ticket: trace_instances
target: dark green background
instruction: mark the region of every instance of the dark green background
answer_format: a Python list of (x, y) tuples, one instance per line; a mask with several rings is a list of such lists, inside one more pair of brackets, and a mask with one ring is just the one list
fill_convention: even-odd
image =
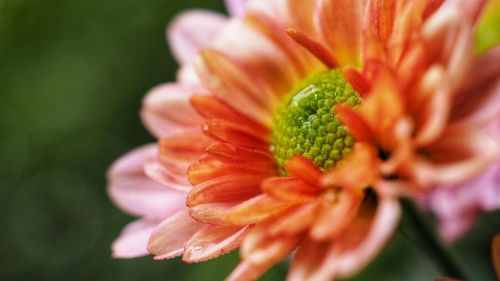
[[(152, 86), (174, 79), (177, 66), (170, 54), (164, 39), (165, 24), (180, 11), (195, 7), (223, 11), (222, 1), (210, 0), (175, 1), (171, 0), (0, 0), (0, 272), (0, 280), (222, 280), (238, 262), (237, 253), (204, 264), (184, 265), (178, 259), (158, 262), (147, 257), (133, 260), (114, 260), (110, 258), (110, 244), (124, 226), (133, 219), (114, 207), (106, 195), (105, 171), (112, 161), (130, 149), (153, 140), (144, 129), (138, 116), (142, 97)], [(360, 280), (430, 280), (445, 273), (424, 249), (429, 246), (415, 234), (418, 230), (406, 219), (394, 240), (377, 261), (355, 279)], [(482, 223), (453, 249), (452, 253), (472, 279), (482, 281), (494, 280), (489, 259), (489, 240), (500, 224), (498, 213), (483, 217)], [(287, 264), (280, 264), (265, 275), (264, 280), (283, 280)]]

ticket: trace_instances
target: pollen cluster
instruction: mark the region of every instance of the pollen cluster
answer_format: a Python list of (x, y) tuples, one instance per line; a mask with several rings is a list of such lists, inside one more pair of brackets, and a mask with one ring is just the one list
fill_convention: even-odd
[(312, 160), (321, 170), (333, 166), (345, 156), (350, 153), (354, 140), (340, 120), (333, 112), (333, 106), (340, 103), (355, 107), (361, 103), (361, 96), (354, 90), (344, 78), (340, 70), (334, 69), (314, 75), (306, 80), (296, 89), (287, 96), (276, 112), (272, 134), (272, 143), (271, 150), (282, 174), (286, 174), (283, 167), (286, 160), (293, 156), (302, 155)]

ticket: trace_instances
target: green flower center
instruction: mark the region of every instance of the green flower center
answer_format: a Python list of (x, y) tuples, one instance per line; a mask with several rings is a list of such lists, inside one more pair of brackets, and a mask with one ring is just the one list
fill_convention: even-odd
[(355, 107), (361, 103), (361, 97), (344, 78), (340, 70), (335, 69), (317, 74), (305, 80), (300, 86), (285, 97), (284, 101), (277, 110), (274, 121), (271, 150), (278, 165), (280, 173), (285, 175), (284, 165), (285, 161), (294, 156), (301, 155), (311, 159), (321, 170), (333, 166), (345, 156), (350, 153), (354, 140), (340, 120), (333, 112), (333, 106), (340, 103)]

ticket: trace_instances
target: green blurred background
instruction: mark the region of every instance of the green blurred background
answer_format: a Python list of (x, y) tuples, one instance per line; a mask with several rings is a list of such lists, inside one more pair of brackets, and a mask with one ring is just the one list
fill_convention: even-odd
[[(124, 226), (133, 219), (114, 207), (106, 195), (105, 171), (112, 161), (130, 149), (153, 140), (141, 125), (138, 113), (143, 95), (152, 87), (162, 82), (174, 80), (177, 67), (165, 42), (165, 25), (180, 11), (192, 8), (202, 8), (223, 11), (223, 0), (118, 0), (0, 0), (0, 242), (0, 280), (222, 280), (238, 262), (238, 254), (234, 253), (210, 262), (194, 265), (184, 265), (178, 259), (158, 262), (148, 257), (131, 260), (111, 260), (110, 244)], [(406, 216), (393, 241), (376, 262), (354, 280), (431, 280), (446, 273), (418, 235), (418, 230)], [(499, 213), (486, 215), (473, 231), (447, 252), (473, 280), (486, 281), (494, 279), (489, 256), (489, 240), (500, 224)], [(286, 262), (273, 268), (261, 280), (282, 280), (286, 273)]]

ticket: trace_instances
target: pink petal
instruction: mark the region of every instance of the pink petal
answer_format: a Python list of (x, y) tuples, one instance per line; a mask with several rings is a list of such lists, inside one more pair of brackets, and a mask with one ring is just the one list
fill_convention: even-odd
[(177, 129), (188, 127), (195, 127), (201, 125), (201, 118), (191, 106), (189, 101), (191, 96), (195, 94), (199, 94), (207, 92), (197, 87), (185, 86), (173, 83), (167, 83), (153, 88), (146, 96), (143, 101), (143, 106), (141, 110), (141, 115), (143, 122), (150, 132), (158, 138), (165, 136)]
[(183, 260), (189, 263), (206, 261), (207, 260), (212, 259), (227, 253), (239, 247), (241, 241), (248, 229), (248, 227), (239, 227), (207, 225), (201, 230), (191, 237), (191, 238), (186, 244)]
[(181, 209), (185, 204), (186, 193), (169, 189), (155, 182), (147, 177), (143, 171), (143, 167), (148, 160), (156, 158), (157, 150), (156, 145), (149, 145), (137, 149), (127, 154), (115, 162), (110, 169), (108, 173), (108, 192), (110, 197), (119, 207), (132, 214), (145, 217), (150, 219), (161, 220), (173, 213)]
[(181, 66), (177, 73), (177, 80), (180, 84), (188, 86), (201, 87), (201, 82), (194, 66), (192, 63), (188, 63), (190, 64), (185, 64)]
[(489, 50), (485, 53), (475, 59), (466, 77), (474, 77), (474, 79), (465, 79), (454, 101), (451, 122), (466, 122), (469, 124), (477, 124), (481, 125), (493, 119), (500, 119), (500, 107), (497, 105), (500, 104), (500, 63), (490, 63), (493, 62), (500, 62), (500, 45)]
[(209, 46), (219, 30), (220, 30), (226, 21), (225, 17), (217, 13), (199, 10), (191, 10), (181, 14), (174, 19), (167, 29), (167, 37), (173, 53), (177, 60), (181, 64), (186, 64), (193, 60), (200, 50)]
[(225, 0), (225, 4), (230, 16), (235, 17), (243, 17), (245, 13), (248, 0)]
[(447, 0), (444, 5), (458, 9), (472, 22), (476, 22), (480, 15), (485, 5), (488, 1), (484, 0)]
[(324, 262), (326, 256), (330, 248), (330, 242), (319, 242), (308, 238), (307, 240), (303, 241), (293, 258), (286, 281), (301, 281), (305, 280), (324, 281), (330, 281), (337, 265), (333, 262), (327, 266), (329, 273), (325, 274), (324, 271), (325, 267)]
[(424, 184), (452, 184), (473, 178), (489, 167), (500, 156), (500, 148), (498, 140), (475, 128), (455, 126), (457, 127), (450, 127), (443, 135), (441, 139), (426, 150), (432, 158), (432, 162), (428, 162), (423, 160), (416, 161), (415, 166), (415, 170), (418, 181)]
[(148, 255), (147, 244), (149, 237), (158, 223), (154, 221), (138, 220), (131, 223), (125, 227), (119, 237), (113, 242), (112, 247), (112, 254), (114, 258), (133, 258)]
[(473, 50), (472, 49), (472, 31), (471, 27), (467, 22), (463, 20), (463, 14), (456, 9), (443, 5), (439, 10), (428, 19), (422, 29), (422, 36), (427, 43), (429, 55), (432, 60), (437, 62), (445, 68), (450, 78), (451, 89), (455, 89), (465, 76), (466, 72), (472, 61)]
[(173, 164), (167, 167), (163, 164), (157, 161), (152, 161), (148, 163), (144, 167), (146, 175), (165, 188), (169, 188), (184, 192), (188, 192), (192, 187), (185, 175), (186, 170), (184, 165), (173, 167)]
[(184, 251), (184, 245), (191, 237), (203, 227), (203, 225), (190, 217), (189, 210), (186, 208), (180, 211), (176, 214), (163, 221), (153, 232), (150, 237), (148, 243), (148, 250), (150, 253), (155, 255), (155, 259), (166, 259), (181, 255)]
[(361, 244), (354, 249), (342, 255), (337, 259), (338, 267), (338, 272), (340, 277), (346, 277), (351, 276), (372, 261), (393, 234), (397, 226), (401, 212), (399, 203), (397, 199), (392, 197), (382, 195), (379, 198), (379, 202), (376, 211), (376, 213), (369, 231)]

